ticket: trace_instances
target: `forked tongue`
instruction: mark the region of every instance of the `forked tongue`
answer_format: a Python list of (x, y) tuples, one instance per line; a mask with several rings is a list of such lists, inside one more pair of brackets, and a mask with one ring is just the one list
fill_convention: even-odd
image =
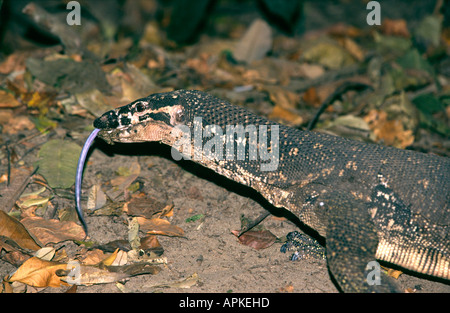
[(82, 178), (85, 161), (89, 150), (95, 138), (100, 130), (96, 128), (91, 133), (87, 139), (81, 151), (77, 166), (75, 186), (75, 201), (77, 214), (85, 232), (86, 236), (88, 235), (88, 228), (83, 216), (83, 212), (81, 206), (81, 196)]

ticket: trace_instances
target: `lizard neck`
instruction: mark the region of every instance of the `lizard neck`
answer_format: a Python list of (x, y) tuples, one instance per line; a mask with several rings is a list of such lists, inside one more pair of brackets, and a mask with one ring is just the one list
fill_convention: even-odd
[[(173, 155), (176, 160), (182, 158), (195, 161), (237, 182), (254, 188), (256, 184), (271, 184), (282, 185), (289, 182), (289, 177), (283, 176), (283, 172), (293, 172), (291, 171), (280, 171), (280, 167), (295, 166), (300, 165), (301, 149), (298, 142), (307, 132), (287, 127), (258, 116), (240, 107), (231, 105), (224, 101), (211, 105), (206, 101), (200, 106), (195, 106), (188, 114), (188, 122), (184, 125), (177, 126), (179, 133), (175, 136), (179, 139), (168, 142), (172, 147)], [(293, 171), (298, 175), (302, 172), (300, 166)], [(218, 110), (222, 114), (217, 114)]]

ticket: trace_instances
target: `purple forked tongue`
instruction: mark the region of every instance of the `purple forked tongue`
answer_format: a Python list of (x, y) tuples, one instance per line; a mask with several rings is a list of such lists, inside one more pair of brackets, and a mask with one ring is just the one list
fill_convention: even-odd
[(88, 235), (88, 228), (83, 216), (83, 213), (81, 207), (81, 192), (82, 178), (84, 166), (87, 154), (92, 143), (100, 130), (96, 128), (91, 133), (87, 139), (81, 151), (77, 166), (75, 186), (75, 194), (76, 210), (81, 223), (85, 232), (86, 236)]

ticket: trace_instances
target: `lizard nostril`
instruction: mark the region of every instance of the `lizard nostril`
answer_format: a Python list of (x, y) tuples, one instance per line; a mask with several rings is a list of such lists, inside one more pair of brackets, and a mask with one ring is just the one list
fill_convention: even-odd
[(101, 129), (110, 128), (117, 128), (119, 125), (119, 121), (118, 123), (117, 116), (111, 111), (104, 114), (100, 117), (95, 120), (93, 124), (95, 128)]

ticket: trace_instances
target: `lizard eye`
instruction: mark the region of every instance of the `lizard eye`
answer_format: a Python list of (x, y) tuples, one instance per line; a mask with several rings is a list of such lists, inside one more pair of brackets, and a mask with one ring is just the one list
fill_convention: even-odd
[(135, 107), (137, 112), (143, 112), (145, 110), (145, 106), (143, 102), (139, 102), (135, 105), (137, 106)]
[(185, 122), (185, 118), (184, 109), (182, 108), (178, 108), (174, 113), (173, 119), (174, 125), (177, 124), (181, 124)]

